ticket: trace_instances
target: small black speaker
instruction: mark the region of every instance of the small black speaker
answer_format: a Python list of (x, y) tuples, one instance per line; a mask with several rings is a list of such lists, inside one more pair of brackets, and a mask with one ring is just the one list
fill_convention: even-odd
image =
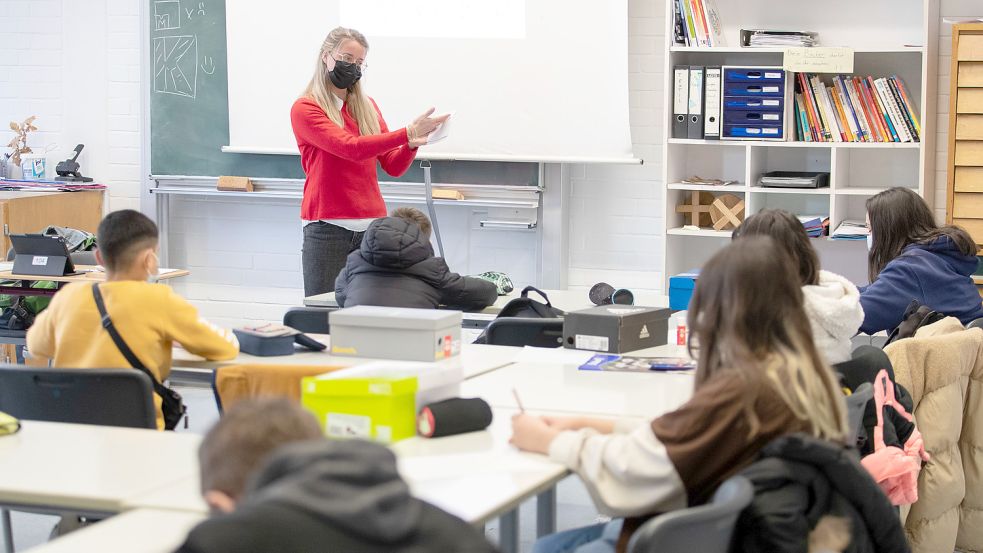
[(589, 298), (591, 302), (598, 306), (603, 305), (617, 304), (626, 305), (634, 305), (634, 299), (633, 294), (630, 290), (624, 289), (616, 289), (608, 283), (601, 282), (594, 285), (589, 292)]
[(491, 424), (493, 416), (490, 405), (480, 398), (453, 398), (427, 405), (418, 413), (417, 426), (418, 434), (425, 437), (441, 437), (483, 430)]

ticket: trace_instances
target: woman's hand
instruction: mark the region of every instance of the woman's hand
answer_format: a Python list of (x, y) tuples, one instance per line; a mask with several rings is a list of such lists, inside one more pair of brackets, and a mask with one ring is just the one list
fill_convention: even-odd
[(435, 129), (449, 118), (450, 114), (446, 114), (435, 117), (431, 117), (436, 108), (430, 108), (424, 113), (407, 126), (407, 135), (410, 148), (416, 148), (427, 143), (427, 138)]
[(544, 418), (525, 414), (518, 414), (512, 417), (513, 435), (509, 442), (521, 450), (544, 454), (548, 454), (550, 443), (561, 430), (549, 425)]

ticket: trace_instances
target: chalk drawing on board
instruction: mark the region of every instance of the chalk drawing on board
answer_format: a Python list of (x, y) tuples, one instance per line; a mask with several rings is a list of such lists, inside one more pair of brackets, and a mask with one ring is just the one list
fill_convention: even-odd
[(198, 69), (197, 36), (168, 36), (154, 39), (154, 92), (159, 93), (172, 94), (186, 97), (195, 98)]
[(176, 30), (181, 28), (181, 9), (179, 0), (154, 0), (155, 27), (155, 31)]
[(211, 56), (202, 56), (202, 61), (200, 65), (202, 71), (207, 74), (210, 75), (214, 74), (216, 68), (215, 65), (214, 60)]

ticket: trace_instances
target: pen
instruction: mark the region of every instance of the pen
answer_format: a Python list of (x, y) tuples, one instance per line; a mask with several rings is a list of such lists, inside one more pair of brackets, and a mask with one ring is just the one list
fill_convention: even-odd
[(512, 393), (519, 408), (520, 412), (524, 414), (525, 410), (520, 398), (515, 388), (512, 388)]

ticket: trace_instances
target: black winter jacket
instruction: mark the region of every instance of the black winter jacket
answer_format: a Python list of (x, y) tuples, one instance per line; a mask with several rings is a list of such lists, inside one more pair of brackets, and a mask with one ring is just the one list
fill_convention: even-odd
[(356, 440), (316, 440), (287, 445), (277, 451), (254, 478), (241, 503), (234, 512), (208, 519), (192, 530), (178, 553), (475, 553), (495, 553), (495, 549), (478, 530), (464, 521), (410, 495), (408, 486), (398, 475), (394, 453), (379, 444)]
[(803, 434), (793, 434), (774, 440), (762, 449), (760, 459), (740, 473), (753, 482), (754, 500), (740, 515), (735, 535), (737, 550), (747, 553), (808, 553), (808, 534), (823, 516), (830, 515), (848, 519), (851, 530), (851, 543), (844, 553), (907, 553), (911, 551), (896, 511), (873, 479), (860, 464), (855, 451)]
[(360, 249), (349, 254), (346, 265), (337, 278), (335, 286), (336, 299), (340, 307), (363, 305), (416, 308), (434, 308), (442, 306), (464, 310), (480, 310), (494, 303), (497, 298), (497, 287), (490, 282), (451, 272), (443, 259), (435, 256), (432, 248), (416, 224), (401, 218), (387, 217), (372, 222), (364, 234)]

